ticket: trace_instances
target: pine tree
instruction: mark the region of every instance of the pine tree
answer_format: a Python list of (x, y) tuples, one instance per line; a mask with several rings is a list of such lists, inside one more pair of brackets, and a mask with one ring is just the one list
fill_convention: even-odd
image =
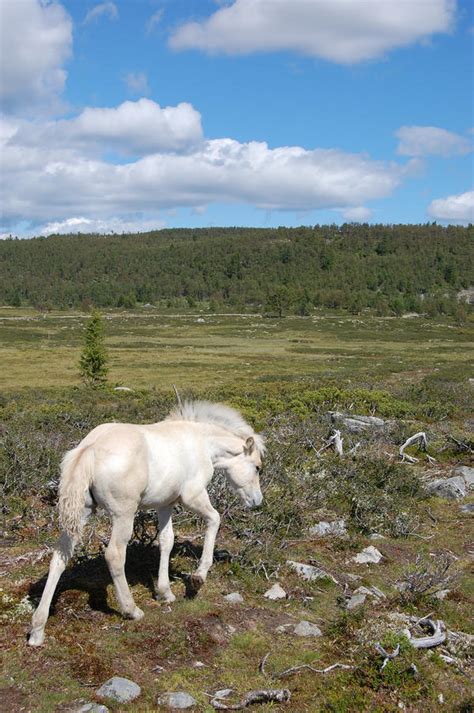
[(99, 312), (94, 311), (91, 316), (85, 328), (84, 339), (84, 348), (80, 358), (79, 364), (81, 377), (85, 383), (93, 388), (99, 388), (105, 384), (108, 370), (107, 363), (107, 354), (104, 345), (104, 328), (102, 318)]

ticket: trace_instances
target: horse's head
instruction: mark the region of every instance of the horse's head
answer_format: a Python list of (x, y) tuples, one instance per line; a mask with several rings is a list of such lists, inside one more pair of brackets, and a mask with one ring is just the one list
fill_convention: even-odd
[[(260, 479), (259, 477), (262, 466), (261, 455), (263, 448), (263, 440), (258, 448), (254, 437), (250, 436), (245, 440), (242, 452), (227, 460), (225, 469), (232, 489), (238, 494), (245, 505), (250, 508), (259, 506), (263, 499), (262, 493), (260, 487)], [(258, 440), (261, 441), (261, 437), (257, 436)]]

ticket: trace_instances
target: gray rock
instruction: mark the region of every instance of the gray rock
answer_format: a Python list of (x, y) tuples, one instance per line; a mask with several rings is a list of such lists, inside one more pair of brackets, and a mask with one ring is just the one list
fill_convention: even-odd
[(366, 599), (367, 595), (363, 593), (358, 593), (357, 595), (355, 592), (347, 602), (346, 607), (348, 610), (352, 610), (364, 604)]
[(265, 592), (264, 597), (271, 600), (283, 599), (287, 597), (285, 590), (281, 587), (279, 583), (275, 583), (270, 589)]
[(353, 560), (358, 563), (379, 563), (383, 556), (374, 546), (369, 546), (356, 555)]
[(120, 703), (127, 703), (133, 700), (139, 696), (141, 692), (140, 686), (132, 681), (122, 677), (114, 676), (106, 682), (96, 691), (96, 695), (100, 697), (110, 698)]
[(381, 599), (385, 599), (386, 597), (384, 593), (381, 590), (374, 586), (368, 588), (364, 586), (359, 586), (354, 592), (354, 594), (363, 594), (374, 598), (378, 600)]
[(223, 689), (220, 689), (213, 694), (213, 698), (216, 699), (223, 699), (228, 697), (233, 693), (233, 689), (227, 688)]
[(64, 707), (60, 708), (61, 713), (109, 713), (109, 709), (105, 706), (94, 702), (88, 702), (84, 703), (83, 701), (76, 703), (68, 704)]
[(234, 592), (224, 596), (224, 598), (227, 602), (232, 603), (243, 603), (244, 600), (242, 596), (239, 592)]
[(474, 513), (474, 503), (469, 503), (471, 504), (465, 504), (460, 507), (461, 511), (465, 513)]
[(294, 627), (293, 632), (295, 635), (303, 637), (317, 637), (322, 636), (322, 632), (318, 626), (306, 620), (303, 620)]
[(461, 466), (454, 471), (459, 474), (446, 479), (437, 479), (427, 484), (427, 489), (430, 494), (449, 499), (460, 499), (465, 497), (474, 486), (474, 469), (466, 466)]
[(288, 633), (288, 632), (292, 625), (290, 624), (283, 624), (276, 627), (275, 632), (280, 633)]
[(338, 412), (329, 412), (332, 422), (341, 421), (345, 427), (349, 432), (356, 433), (362, 432), (368, 429), (382, 429), (385, 425), (385, 421), (379, 418), (371, 416), (354, 415), (350, 415)]
[(123, 392), (127, 392), (132, 393), (135, 391), (131, 388), (122, 386), (117, 386), (119, 387), (114, 387), (113, 391)]
[(321, 521), (309, 529), (309, 533), (312, 535), (324, 537), (325, 536), (342, 536), (347, 534), (346, 525), (345, 521), (343, 519), (340, 519), (329, 522), (327, 521)]
[(326, 578), (330, 579), (337, 584), (337, 580), (331, 575), (320, 568), (291, 560), (287, 560), (286, 564), (293, 568), (299, 576), (308, 581), (313, 581)]
[(467, 493), (466, 484), (463, 477), (459, 476), (455, 476), (447, 479), (439, 479), (428, 484), (428, 491), (431, 494), (448, 499), (460, 499), (465, 497)]
[(463, 477), (470, 485), (474, 485), (474, 467), (464, 466), (459, 466), (454, 469), (454, 473)]
[(436, 592), (434, 595), (438, 600), (443, 600), (447, 597), (451, 590), (449, 589), (444, 589)]
[(185, 692), (171, 692), (162, 694), (157, 698), (156, 703), (159, 706), (165, 706), (170, 709), (188, 709), (197, 705), (197, 701), (189, 694)]

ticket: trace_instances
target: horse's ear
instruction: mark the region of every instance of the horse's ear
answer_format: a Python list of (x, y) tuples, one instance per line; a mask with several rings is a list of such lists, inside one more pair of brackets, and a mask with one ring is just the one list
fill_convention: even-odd
[(250, 455), (253, 451), (255, 447), (255, 443), (254, 438), (250, 436), (246, 440), (245, 446), (244, 447), (244, 451), (245, 455)]

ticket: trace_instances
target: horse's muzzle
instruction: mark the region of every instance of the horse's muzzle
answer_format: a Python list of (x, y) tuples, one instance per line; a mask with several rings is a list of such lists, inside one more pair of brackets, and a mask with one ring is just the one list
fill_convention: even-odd
[(248, 506), (250, 508), (256, 508), (260, 506), (263, 500), (263, 497), (262, 492), (258, 491), (254, 493), (249, 497)]

